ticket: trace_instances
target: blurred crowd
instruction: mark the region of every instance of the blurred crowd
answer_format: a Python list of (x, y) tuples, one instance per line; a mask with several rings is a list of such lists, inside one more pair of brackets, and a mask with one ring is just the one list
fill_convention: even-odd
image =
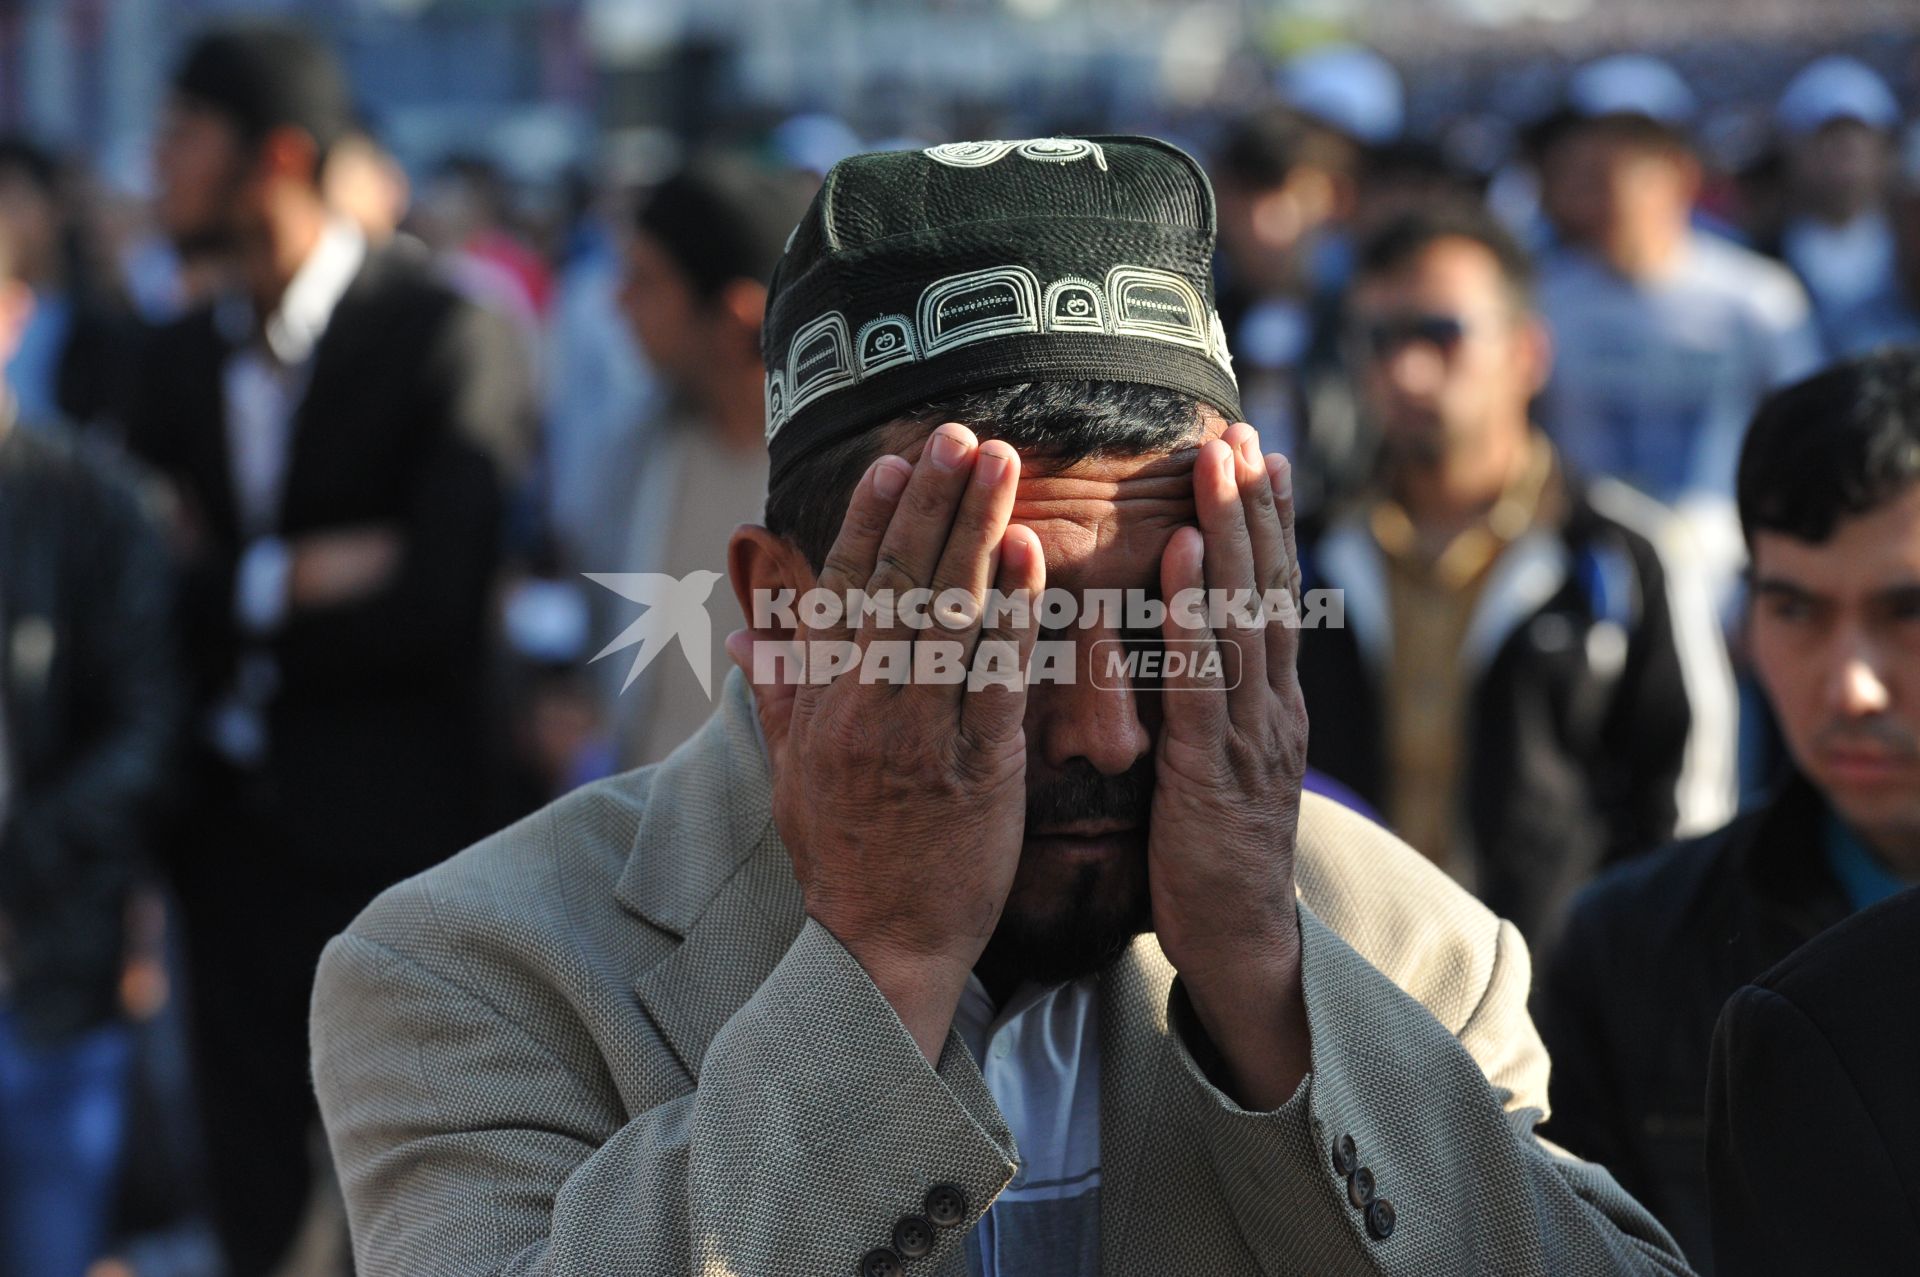
[[(0, 1042), (0, 1274), (37, 1277), (332, 1273), (346, 1266), (309, 1091), (305, 1015), (317, 952), (376, 892), (586, 781), (664, 757), (712, 706), (694, 661), (632, 659), (644, 602), (627, 574), (724, 572), (727, 533), (760, 515), (767, 473), (760, 333), (768, 276), (822, 175), (843, 155), (958, 139), (867, 137), (813, 114), (702, 149), (639, 189), (585, 175), (530, 193), (478, 152), (410, 171), (386, 149), (329, 50), (292, 29), (248, 26), (203, 35), (174, 66), (153, 142), (153, 197), (136, 199), (27, 137), (0, 138)], [(1521, 928), (1541, 963), (1538, 1017), (1555, 1057), (1553, 1138), (1611, 1168), (1709, 1272), (1704, 1101), (1713, 1020), (1727, 997), (1815, 932), (1920, 878), (1920, 850), (1879, 833), (1910, 816), (1829, 785), (1806, 742), (1857, 718), (1890, 757), (1915, 747), (1877, 665), (1831, 677), (1750, 643), (1747, 563), (1772, 458), (1740, 462), (1749, 426), (1772, 392), (1838, 360), (1920, 339), (1920, 126), (1908, 122), (1914, 91), (1845, 56), (1816, 56), (1777, 89), (1765, 144), (1729, 170), (1700, 145), (1705, 102), (1671, 64), (1634, 52), (1576, 66), (1493, 164), (1440, 121), (1411, 120), (1395, 68), (1364, 48), (1330, 45), (1279, 67), (1261, 98), (1182, 125), (1218, 193), (1220, 310), (1249, 421), (1296, 465), (1306, 583), (1344, 591), (1344, 625), (1302, 640), (1316, 784), (1380, 818)], [(1774, 602), (1814, 598), (1874, 555), (1855, 543), (1767, 578)], [(713, 670), (739, 617), (725, 587), (710, 593)], [(1894, 656), (1920, 661), (1908, 616)]]

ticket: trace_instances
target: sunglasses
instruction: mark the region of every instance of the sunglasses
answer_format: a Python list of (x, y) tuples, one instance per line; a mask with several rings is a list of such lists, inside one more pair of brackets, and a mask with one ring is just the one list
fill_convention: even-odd
[(1443, 355), (1450, 357), (1469, 333), (1469, 324), (1459, 316), (1436, 313), (1394, 315), (1358, 321), (1351, 326), (1351, 341), (1364, 358), (1386, 360), (1411, 342), (1433, 347)]

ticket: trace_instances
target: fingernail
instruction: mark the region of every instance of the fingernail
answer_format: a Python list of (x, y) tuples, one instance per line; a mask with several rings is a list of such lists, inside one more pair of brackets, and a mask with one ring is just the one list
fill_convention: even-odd
[(1291, 470), (1290, 464), (1283, 454), (1274, 454), (1268, 461), (1269, 476), (1277, 498), (1281, 500), (1290, 500), (1292, 493)]
[(1250, 431), (1241, 438), (1239, 446), (1240, 460), (1250, 468), (1257, 469), (1261, 463), (1257, 436)]
[(873, 468), (873, 486), (881, 497), (888, 500), (897, 499), (903, 491), (911, 472), (910, 466), (901, 458), (889, 455), (878, 460)]
[(986, 486), (996, 485), (1008, 469), (1010, 459), (998, 449), (989, 450), (983, 446), (978, 453), (975, 465), (975, 481)]
[(964, 463), (968, 454), (967, 445), (958, 437), (942, 429), (933, 435), (930, 446), (934, 463), (945, 469), (952, 470), (959, 469)]
[(1029, 549), (1028, 543), (1023, 535), (1003, 535), (1000, 547), (1002, 565), (1018, 569), (1025, 567)]

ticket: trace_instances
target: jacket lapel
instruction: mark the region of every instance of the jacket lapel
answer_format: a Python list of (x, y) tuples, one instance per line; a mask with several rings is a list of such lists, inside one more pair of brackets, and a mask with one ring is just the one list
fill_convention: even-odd
[(805, 920), (800, 891), (772, 821), (770, 776), (751, 700), (741, 673), (729, 672), (718, 709), (697, 734), (656, 769), (632, 852), (615, 891), (621, 905), (651, 925), (681, 938), (681, 943), (665, 958), (638, 974), (633, 990), (690, 1076), (697, 1078), (706, 1049), (717, 1032), (766, 979), (796, 938)]
[(1334, 526), (1323, 538), (1316, 555), (1328, 584), (1342, 591), (1344, 622), (1353, 632), (1365, 664), (1376, 674), (1386, 669), (1392, 657), (1392, 631), (1384, 565), (1379, 551), (1362, 519), (1348, 519)]
[(1559, 536), (1538, 530), (1525, 533), (1502, 552), (1484, 585), (1462, 644), (1461, 659), (1469, 678), (1477, 678), (1487, 668), (1511, 636), (1552, 600), (1566, 582), (1571, 568), (1571, 554)]

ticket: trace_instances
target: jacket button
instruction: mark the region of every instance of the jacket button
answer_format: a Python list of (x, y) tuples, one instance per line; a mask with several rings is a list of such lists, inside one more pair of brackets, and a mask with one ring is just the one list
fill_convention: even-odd
[(1343, 1177), (1350, 1175), (1357, 1165), (1359, 1160), (1356, 1142), (1351, 1134), (1343, 1134), (1332, 1144), (1332, 1164), (1336, 1172)]
[(1348, 1181), (1348, 1197), (1353, 1206), (1358, 1209), (1366, 1209), (1374, 1200), (1376, 1187), (1374, 1175), (1369, 1168), (1362, 1166), (1353, 1170)]
[(1384, 1198), (1375, 1198), (1366, 1209), (1366, 1220), (1369, 1233), (1376, 1239), (1383, 1240), (1389, 1238), (1394, 1230), (1396, 1219), (1396, 1213), (1390, 1201)]
[(929, 1189), (923, 1203), (925, 1216), (939, 1227), (951, 1227), (959, 1224), (967, 1215), (967, 1200), (963, 1191), (953, 1184), (938, 1184)]
[(921, 1215), (907, 1215), (897, 1222), (892, 1233), (893, 1247), (904, 1259), (917, 1259), (930, 1253), (934, 1246), (934, 1226), (929, 1219)]
[(901, 1258), (893, 1249), (886, 1247), (878, 1247), (868, 1252), (861, 1260), (859, 1270), (860, 1277), (901, 1277), (903, 1266)]

